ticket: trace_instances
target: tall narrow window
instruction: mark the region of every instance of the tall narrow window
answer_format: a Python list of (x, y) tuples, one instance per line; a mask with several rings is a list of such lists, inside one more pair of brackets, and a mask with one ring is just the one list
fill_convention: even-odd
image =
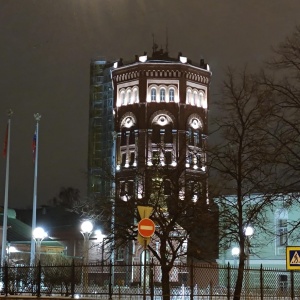
[(169, 92), (169, 100), (170, 102), (174, 102), (175, 98), (175, 94), (174, 89), (170, 89)]
[(205, 106), (204, 103), (204, 96), (202, 92), (201, 91), (199, 95), (199, 99), (200, 105), (198, 106), (204, 107)]
[(163, 89), (160, 89), (160, 102), (165, 102), (165, 89), (161, 88)]
[(164, 183), (164, 195), (167, 196), (171, 195), (171, 182), (169, 180), (165, 180)]
[(278, 219), (277, 222), (277, 230), (278, 242), (278, 246), (286, 246), (287, 244), (287, 220), (285, 219)]
[(125, 105), (125, 94), (124, 90), (121, 94), (121, 104), (124, 105)]
[(167, 151), (165, 154), (165, 160), (167, 165), (171, 165), (172, 161), (172, 152), (171, 151)]
[(156, 101), (156, 90), (157, 89), (153, 88), (151, 90), (151, 100), (152, 102)]
[(134, 103), (138, 103), (138, 90), (136, 89), (134, 89)]
[(191, 104), (191, 91), (189, 90), (187, 90), (186, 101), (187, 104)]
[(131, 94), (131, 90), (128, 90), (127, 95), (128, 100), (127, 103), (130, 104), (132, 103)]
[(194, 92), (193, 95), (193, 100), (192, 103), (193, 101), (192, 105), (196, 105), (197, 101), (197, 92)]

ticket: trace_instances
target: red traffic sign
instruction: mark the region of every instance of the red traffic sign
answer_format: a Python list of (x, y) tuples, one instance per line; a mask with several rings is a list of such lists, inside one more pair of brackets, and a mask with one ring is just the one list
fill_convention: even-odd
[(149, 238), (150, 237), (154, 234), (155, 230), (155, 225), (153, 221), (151, 219), (147, 218), (143, 218), (138, 224), (138, 231), (141, 236), (145, 238)]

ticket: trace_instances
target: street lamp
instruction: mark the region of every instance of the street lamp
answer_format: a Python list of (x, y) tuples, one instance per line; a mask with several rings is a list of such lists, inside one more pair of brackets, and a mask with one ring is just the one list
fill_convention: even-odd
[(35, 263), (38, 263), (40, 261), (41, 247), (41, 243), (43, 239), (47, 237), (47, 234), (42, 227), (37, 227), (33, 230), (32, 235), (33, 233), (33, 239), (35, 240), (36, 246), (36, 250)]
[(233, 257), (234, 261), (234, 266), (236, 269), (237, 263), (237, 258), (239, 257), (240, 253), (240, 248), (236, 247), (234, 247), (233, 249), (232, 247), (231, 253)]
[(233, 247), (231, 251), (232, 257), (233, 255), (234, 263), (234, 276), (233, 278), (235, 282), (237, 278), (237, 260), (240, 254), (240, 248), (238, 247)]
[(84, 221), (81, 225), (81, 232), (83, 236), (84, 240), (83, 255), (83, 293), (87, 293), (88, 287), (88, 267), (87, 265), (89, 261), (89, 238), (92, 232), (93, 228), (93, 224), (89, 221)]
[(249, 292), (249, 281), (250, 273), (249, 275), (250, 269), (249, 271), (250, 265), (250, 238), (253, 236), (254, 232), (254, 228), (250, 226), (247, 226), (245, 229), (245, 235), (246, 239), (245, 244), (246, 264), (246, 293), (248, 296)]

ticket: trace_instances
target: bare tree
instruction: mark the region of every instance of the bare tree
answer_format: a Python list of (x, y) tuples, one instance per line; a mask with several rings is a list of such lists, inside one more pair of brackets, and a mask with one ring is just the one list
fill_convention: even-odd
[(68, 209), (72, 209), (74, 205), (80, 201), (80, 193), (79, 189), (72, 187), (67, 187), (69, 188), (63, 187), (62, 186), (57, 197), (53, 197), (53, 198), (49, 200), (49, 204), (52, 205), (56, 206), (58, 205)]
[[(182, 262), (187, 263), (186, 257), (194, 257), (194, 262), (198, 261), (210, 263), (215, 261), (217, 254), (217, 211), (214, 210), (215, 206), (207, 201), (206, 193), (205, 180), (201, 183), (198, 175), (192, 176), (186, 172), (185, 167), (179, 168), (174, 168), (166, 166), (161, 166), (158, 161), (157, 165), (147, 168), (143, 174), (135, 174), (135, 179), (137, 183), (143, 183), (143, 191), (139, 190), (140, 185), (136, 184), (137, 190), (131, 193), (127, 191), (121, 194), (116, 205), (116, 214), (115, 233), (116, 247), (126, 244), (131, 240), (135, 240), (137, 236), (137, 223), (140, 218), (136, 209), (138, 205), (152, 206), (153, 210), (151, 217), (156, 226), (154, 235), (148, 247), (155, 261), (159, 263), (161, 270), (163, 299), (170, 299), (170, 273), (176, 263)], [(145, 196), (140, 199), (134, 196), (141, 193)]]
[(217, 135), (216, 145), (210, 147), (209, 154), (210, 159), (212, 192), (216, 197), (216, 202), (219, 206), (220, 212), (219, 218), (220, 244), (225, 251), (233, 244), (237, 245), (240, 250), (238, 273), (234, 294), (234, 299), (240, 299), (242, 288), (245, 265), (250, 245), (250, 241), (246, 234), (246, 227), (251, 226), (257, 229), (267, 230), (268, 226), (265, 221), (265, 209), (272, 204), (272, 192), (276, 187), (276, 166), (273, 161), (276, 154), (270, 142), (270, 135), (265, 131), (272, 109), (269, 99), (245, 69), (239, 74), (229, 69), (223, 85), (222, 98), (217, 107), (220, 114), (215, 121), (216, 130), (212, 136)]
[[(273, 50), (274, 53), (273, 58), (266, 63), (267, 68), (260, 74), (259, 81), (262, 87), (272, 100), (274, 108), (272, 111), (273, 125), (269, 127), (269, 133), (273, 140), (273, 144), (278, 150), (278, 154), (276, 158), (276, 162), (279, 168), (281, 190), (285, 193), (290, 193), (285, 202), (286, 209), (293, 207), (293, 209), (300, 205), (299, 199), (300, 173), (300, 72), (300, 27), (296, 27), (293, 33), (289, 36)], [(300, 224), (299, 220), (289, 222), (290, 234), (299, 239), (299, 233), (296, 232)]]

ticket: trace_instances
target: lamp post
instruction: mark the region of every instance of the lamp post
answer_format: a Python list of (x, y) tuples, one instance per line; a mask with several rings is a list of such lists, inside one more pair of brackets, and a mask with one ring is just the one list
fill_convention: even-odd
[(33, 230), (32, 235), (33, 233), (33, 238), (35, 241), (36, 246), (35, 257), (35, 263), (38, 263), (40, 261), (41, 247), (41, 243), (43, 239), (47, 237), (47, 234), (42, 227), (37, 227)]
[(88, 290), (88, 267), (87, 265), (89, 261), (89, 238), (92, 232), (93, 228), (93, 224), (89, 221), (84, 221), (81, 225), (81, 232), (83, 236), (84, 240), (83, 255), (83, 293), (86, 294)]
[(246, 290), (246, 294), (247, 298), (249, 294), (249, 289), (250, 269), (249, 271), (250, 265), (250, 239), (253, 235), (254, 234), (254, 230), (253, 227), (249, 226), (248, 225), (245, 229), (245, 235), (246, 239), (245, 244), (246, 265), (246, 278), (245, 286)]
[(234, 278), (233, 276), (234, 283), (236, 281), (237, 277), (237, 260), (240, 254), (240, 248), (236, 247), (233, 247), (231, 251), (232, 256), (234, 261)]

